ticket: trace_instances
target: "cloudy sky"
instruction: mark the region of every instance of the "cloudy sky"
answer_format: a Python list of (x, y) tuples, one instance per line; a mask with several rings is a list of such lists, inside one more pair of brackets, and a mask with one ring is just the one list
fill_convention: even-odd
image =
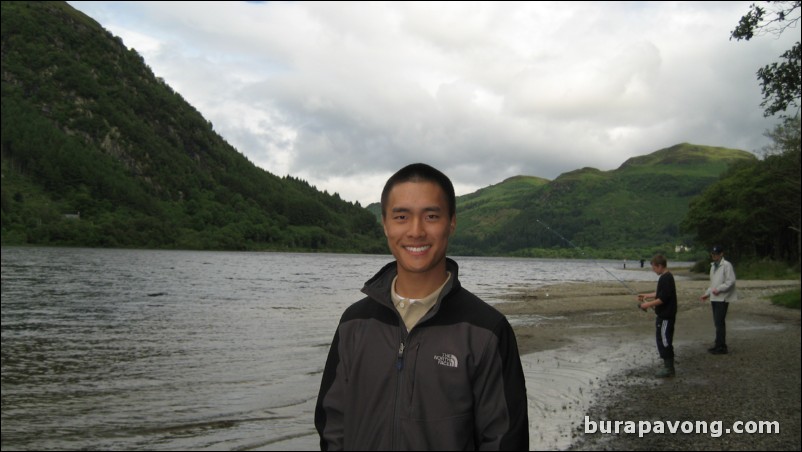
[(769, 142), (762, 133), (776, 124), (777, 118), (764, 118), (756, 69), (774, 61), (798, 39), (798, 30), (741, 41), (729, 41), (729, 35), (752, 2), (492, 2), (353, 3), (347, 2), (71, 2), (72, 6), (90, 16), (142, 55), (151, 69), (211, 121), (216, 131), (257, 165), (274, 174), (297, 176), (326, 191), (365, 205), (377, 201), (385, 180), (399, 167), (418, 161), (433, 164), (452, 178), (459, 196), (522, 173), (552, 179), (565, 172), (584, 167), (613, 170), (627, 159), (683, 142), (737, 148), (757, 153)]

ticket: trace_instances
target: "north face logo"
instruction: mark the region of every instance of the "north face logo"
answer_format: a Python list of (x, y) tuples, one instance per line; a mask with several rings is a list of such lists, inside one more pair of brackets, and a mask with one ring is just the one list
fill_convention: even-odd
[(451, 354), (443, 353), (440, 355), (435, 355), (434, 358), (437, 362), (440, 365), (448, 367), (452, 367), (457, 368), (458, 366), (458, 361), (457, 357)]

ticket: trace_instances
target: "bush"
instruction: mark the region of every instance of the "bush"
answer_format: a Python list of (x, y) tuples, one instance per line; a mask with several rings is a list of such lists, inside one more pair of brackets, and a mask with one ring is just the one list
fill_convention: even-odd
[(709, 259), (705, 259), (696, 262), (691, 268), (689, 272), (696, 273), (709, 273), (710, 263)]
[(782, 279), (799, 279), (801, 274), (784, 262), (767, 260), (743, 262), (735, 268), (737, 279), (773, 280)]
[(794, 309), (800, 309), (800, 305), (802, 296), (802, 291), (799, 289), (789, 291), (777, 294), (770, 297), (772, 303), (776, 305)]

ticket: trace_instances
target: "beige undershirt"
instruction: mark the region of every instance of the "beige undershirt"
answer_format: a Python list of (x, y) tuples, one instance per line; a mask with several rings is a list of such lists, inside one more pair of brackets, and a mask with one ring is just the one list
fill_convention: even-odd
[(396, 285), (397, 275), (394, 279), (391, 286), (391, 295), (393, 303), (395, 307), (401, 316), (409, 332), (418, 322), (436, 303), (439, 296), (443, 289), (450, 279), (452, 273), (448, 272), (448, 275), (444, 283), (432, 293), (421, 299), (413, 299), (405, 298), (397, 294), (395, 289)]

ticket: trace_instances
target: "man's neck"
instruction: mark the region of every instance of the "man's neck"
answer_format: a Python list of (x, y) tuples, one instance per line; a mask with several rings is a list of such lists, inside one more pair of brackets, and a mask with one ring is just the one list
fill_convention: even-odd
[(439, 288), (447, 280), (448, 274), (444, 265), (441, 269), (434, 270), (424, 273), (411, 273), (400, 270), (397, 277), (395, 290), (397, 294), (405, 298), (418, 299), (424, 298)]

